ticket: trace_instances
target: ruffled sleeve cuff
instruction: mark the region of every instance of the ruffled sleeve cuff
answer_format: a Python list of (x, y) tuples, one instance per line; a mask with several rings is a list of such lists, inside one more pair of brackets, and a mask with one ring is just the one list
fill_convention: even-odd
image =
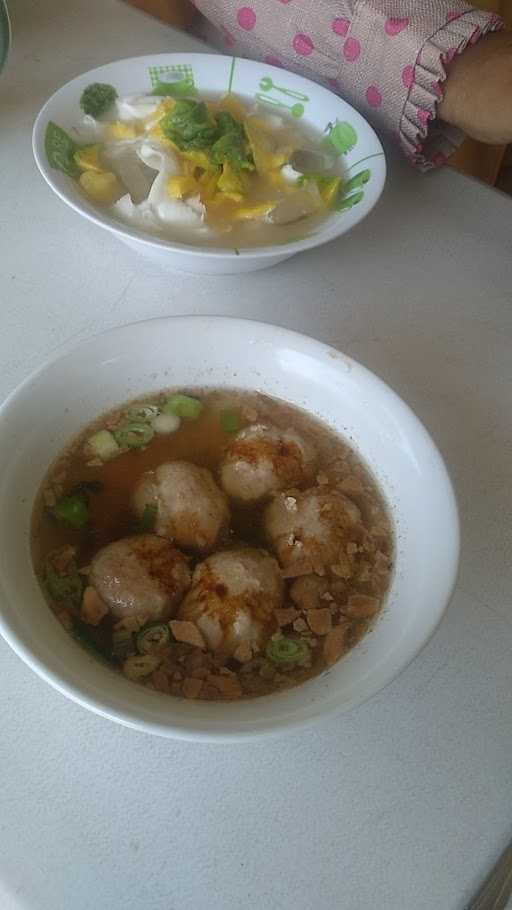
[(463, 132), (437, 118), (437, 107), (444, 94), (444, 84), (447, 77), (447, 68), (455, 56), (462, 53), (469, 45), (476, 44), (485, 34), (503, 29), (503, 20), (498, 16), (473, 9), (469, 11), (448, 13), (446, 23), (428, 38), (419, 51), (414, 66), (410, 68), (410, 84), (400, 120), (398, 133), (401, 147), (412, 162), (423, 171), (445, 164), (450, 155), (458, 148), (464, 138)]

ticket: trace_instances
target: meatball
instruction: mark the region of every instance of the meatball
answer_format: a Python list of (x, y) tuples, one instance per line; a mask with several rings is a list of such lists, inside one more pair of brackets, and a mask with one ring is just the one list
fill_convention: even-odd
[(191, 583), (191, 575), (186, 557), (167, 540), (152, 534), (146, 534), (121, 539), (102, 548), (93, 559), (90, 570), (89, 581), (117, 619), (133, 615), (146, 615), (153, 619), (167, 618), (172, 615), (183, 598)]
[(291, 575), (307, 574), (312, 571), (323, 573), (329, 567), (338, 565), (341, 560), (346, 561), (346, 545), (362, 517), (357, 506), (341, 492), (324, 487), (315, 487), (294, 495), (280, 494), (266, 507), (263, 518), (265, 532), (282, 566)]
[(228, 447), (221, 468), (221, 485), (228, 495), (241, 502), (252, 503), (290, 487), (299, 486), (312, 479), (316, 466), (316, 455), (311, 445), (292, 429), (282, 430), (274, 426), (262, 424), (254, 424), (239, 432)]
[(180, 619), (195, 622), (211, 650), (221, 650), (229, 655), (235, 654), (240, 647), (260, 647), (273, 630), (273, 612), (283, 604), (283, 582), (277, 561), (265, 551), (251, 548), (217, 552), (197, 566), (193, 576), (192, 586), (179, 611)]
[(157, 508), (154, 530), (156, 534), (172, 539), (178, 546), (201, 552), (207, 552), (213, 549), (228, 528), (230, 517), (229, 509), (226, 497), (216, 484), (210, 470), (182, 461), (176, 461), (162, 464), (154, 471), (147, 472), (141, 479), (134, 493), (134, 506), (137, 513), (142, 516), (147, 505), (155, 504)]

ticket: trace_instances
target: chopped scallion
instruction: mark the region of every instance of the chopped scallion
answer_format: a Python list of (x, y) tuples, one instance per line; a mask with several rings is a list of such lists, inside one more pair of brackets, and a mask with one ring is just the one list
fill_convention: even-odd
[(153, 622), (141, 630), (137, 635), (136, 641), (138, 650), (140, 654), (150, 654), (157, 653), (161, 648), (169, 643), (171, 638), (170, 630), (167, 624), (158, 622)]
[(177, 393), (169, 397), (163, 406), (162, 410), (164, 414), (173, 414), (179, 417), (184, 418), (197, 419), (203, 410), (203, 404), (200, 400), (187, 395)]
[(150, 424), (139, 422), (132, 422), (124, 424), (114, 431), (114, 436), (117, 443), (121, 448), (139, 448), (148, 444), (152, 439), (154, 435), (154, 430)]
[(82, 529), (88, 522), (89, 517), (87, 499), (83, 493), (79, 493), (62, 497), (50, 511), (53, 516), (60, 522), (66, 524), (75, 529)]
[(306, 643), (300, 640), (292, 639), (281, 636), (273, 639), (268, 644), (266, 650), (266, 656), (276, 667), (286, 668), (298, 665), (303, 664), (309, 659), (309, 649)]

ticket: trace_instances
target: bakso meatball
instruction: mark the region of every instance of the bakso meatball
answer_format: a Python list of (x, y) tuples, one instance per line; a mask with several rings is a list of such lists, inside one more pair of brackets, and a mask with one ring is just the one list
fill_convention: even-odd
[(153, 619), (167, 618), (173, 614), (190, 586), (191, 576), (186, 557), (167, 540), (152, 534), (144, 534), (121, 539), (102, 548), (93, 559), (90, 570), (89, 581), (117, 619), (135, 615), (146, 615)]
[(252, 503), (290, 487), (300, 486), (314, 476), (316, 464), (316, 455), (311, 445), (292, 429), (282, 430), (274, 426), (259, 423), (245, 428), (237, 434), (227, 449), (221, 468), (221, 485), (228, 495), (242, 502)]
[(280, 494), (266, 507), (263, 518), (265, 533), (282, 566), (292, 576), (295, 570), (297, 575), (313, 571), (323, 571), (340, 563), (340, 559), (346, 561), (345, 548), (355, 526), (360, 523), (361, 515), (357, 506), (341, 492), (323, 487), (316, 487), (293, 495)]
[(283, 582), (277, 561), (265, 551), (252, 548), (244, 548), (235, 550), (218, 552), (197, 566), (194, 572), (192, 586), (179, 611), (180, 619), (194, 622), (200, 630), (210, 650), (221, 650), (235, 657), (239, 649), (260, 647), (272, 632), (272, 613), (283, 604)]
[(141, 479), (134, 493), (134, 506), (137, 513), (142, 516), (147, 505), (156, 505), (154, 531), (158, 535), (172, 539), (178, 546), (202, 552), (208, 552), (214, 548), (228, 528), (230, 515), (226, 496), (218, 487), (208, 469), (182, 461), (175, 461), (160, 465), (155, 471), (147, 472)]

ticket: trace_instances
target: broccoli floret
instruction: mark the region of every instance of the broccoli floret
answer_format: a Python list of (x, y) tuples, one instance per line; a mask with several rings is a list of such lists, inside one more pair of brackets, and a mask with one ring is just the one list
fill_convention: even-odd
[(115, 88), (109, 84), (99, 83), (93, 83), (87, 87), (83, 92), (80, 99), (80, 105), (85, 114), (97, 118), (106, 112), (118, 96)]

